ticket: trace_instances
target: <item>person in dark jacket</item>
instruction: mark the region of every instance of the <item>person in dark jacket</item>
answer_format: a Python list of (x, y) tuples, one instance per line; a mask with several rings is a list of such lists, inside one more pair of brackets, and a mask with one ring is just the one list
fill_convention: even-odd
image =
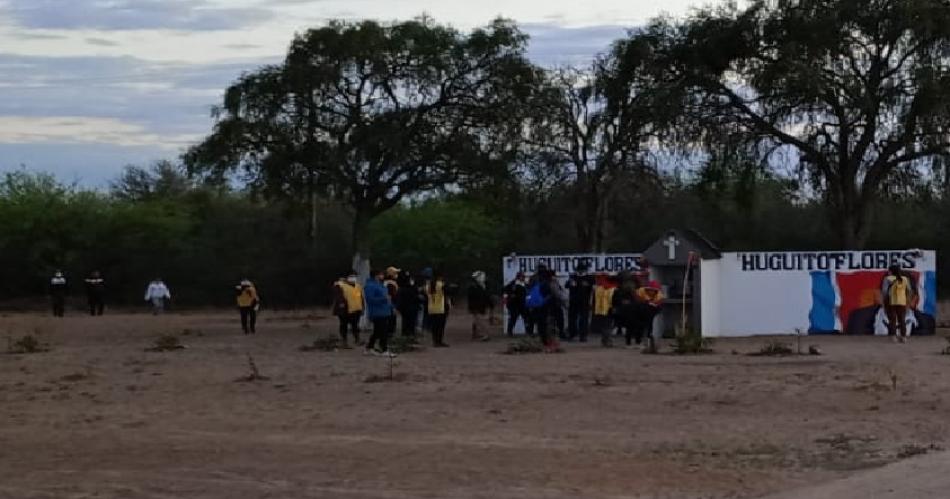
[[(364, 289), (367, 314), (373, 325), (373, 331), (364, 351), (365, 355), (374, 354), (389, 357), (396, 357), (389, 351), (388, 346), (391, 322), (394, 311), (391, 299), (384, 283), (384, 272), (377, 271), (372, 273), (366, 284)], [(378, 341), (379, 351), (374, 349)]]
[(504, 301), (508, 312), (507, 335), (512, 336), (519, 317), (524, 321), (526, 330), (528, 327), (528, 319), (526, 306), (527, 290), (527, 286), (524, 273), (518, 272), (514, 280), (507, 284), (503, 291)]
[(472, 340), (487, 341), (490, 339), (488, 334), (489, 324), (488, 318), (490, 313), (494, 306), (491, 296), (487, 289), (486, 280), (486, 274), (481, 271), (476, 271), (472, 276), (473, 280), (468, 289), (468, 305), (469, 311), (472, 317)]
[(405, 337), (413, 337), (415, 336), (424, 297), (419, 288), (416, 284), (410, 273), (406, 271), (401, 271), (397, 279), (396, 283), (398, 287), (395, 304), (401, 318), (401, 334)]
[(569, 340), (578, 339), (586, 343), (590, 329), (591, 309), (593, 289), (596, 283), (594, 277), (587, 274), (588, 267), (586, 263), (581, 263), (574, 274), (570, 276), (565, 286), (569, 292), (568, 324)]
[(64, 317), (65, 309), (65, 302), (68, 289), (68, 283), (62, 271), (56, 271), (50, 280), (49, 287), (49, 293), (51, 297), (53, 315), (56, 317)]
[(628, 276), (621, 278), (620, 284), (613, 294), (612, 303), (618, 330), (624, 330), (627, 346), (632, 348), (631, 341), (634, 337), (634, 333), (638, 330), (639, 306), (636, 293), (637, 287), (633, 279)]
[(99, 271), (93, 271), (88, 278), (85, 279), (85, 284), (88, 303), (91, 316), (102, 316), (104, 313), (105, 283)]

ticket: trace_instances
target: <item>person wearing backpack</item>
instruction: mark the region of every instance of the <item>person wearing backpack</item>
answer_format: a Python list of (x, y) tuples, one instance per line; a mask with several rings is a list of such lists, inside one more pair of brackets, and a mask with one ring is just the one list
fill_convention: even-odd
[(553, 291), (551, 282), (554, 275), (544, 266), (539, 266), (536, 274), (532, 279), (526, 301), (530, 323), (528, 335), (532, 337), (535, 327), (545, 349), (549, 347), (552, 343), (548, 333), (548, 320), (551, 315), (551, 307)]

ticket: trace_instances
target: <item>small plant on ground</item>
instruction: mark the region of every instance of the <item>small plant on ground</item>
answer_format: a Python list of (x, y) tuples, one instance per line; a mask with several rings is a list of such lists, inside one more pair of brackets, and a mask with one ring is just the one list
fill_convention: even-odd
[(778, 341), (770, 341), (761, 347), (760, 351), (751, 355), (758, 356), (789, 356), (795, 354), (795, 350), (789, 344)]
[(702, 337), (701, 333), (688, 329), (685, 333), (676, 337), (671, 344), (673, 353), (679, 355), (695, 355), (712, 353), (713, 339)]
[(234, 381), (241, 382), (247, 382), (266, 381), (270, 379), (266, 376), (262, 375), (257, 366), (253, 358), (250, 354), (247, 354), (248, 367), (250, 371), (248, 375), (240, 377)]
[(321, 338), (314, 341), (313, 345), (307, 345), (300, 347), (299, 351), (308, 352), (318, 351), (327, 352), (333, 352), (343, 348), (348, 348), (339, 337), (331, 336), (329, 337)]
[(399, 336), (391, 339), (389, 343), (389, 350), (393, 353), (399, 354), (417, 352), (424, 350), (424, 348), (415, 336)]
[(146, 349), (146, 351), (155, 352), (165, 352), (182, 350), (186, 348), (181, 342), (178, 336), (170, 334), (166, 334), (156, 338), (152, 347)]
[(35, 335), (26, 335), (16, 340), (9, 338), (8, 341), (8, 353), (15, 354), (28, 354), (41, 353), (50, 351), (49, 345), (41, 342)]
[(927, 454), (933, 451), (939, 451), (943, 450), (942, 447), (934, 443), (927, 445), (911, 444), (903, 446), (897, 453), (896, 456), (899, 459), (906, 459)]
[(950, 336), (943, 338), (947, 341), (947, 345), (941, 352), (942, 355), (950, 355)]
[(554, 341), (551, 346), (547, 347), (539, 340), (531, 337), (524, 337), (508, 344), (507, 349), (501, 353), (508, 355), (517, 355), (547, 353), (565, 353), (565, 351), (558, 342)]

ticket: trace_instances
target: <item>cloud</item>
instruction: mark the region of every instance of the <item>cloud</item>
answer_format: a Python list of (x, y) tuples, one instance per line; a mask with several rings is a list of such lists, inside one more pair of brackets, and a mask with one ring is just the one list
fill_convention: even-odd
[(200, 135), (161, 135), (150, 132), (142, 124), (130, 123), (112, 118), (100, 118), (81, 116), (40, 117), (26, 116), (0, 116), (0, 144), (25, 144), (48, 143), (74, 144), (93, 143), (127, 147), (153, 146), (171, 150), (179, 149), (189, 143), (199, 139)]
[(167, 29), (194, 31), (232, 30), (259, 24), (271, 19), (274, 15), (270, 10), (262, 8), (234, 8), (220, 7), (206, 0), (9, 0), (0, 7), (0, 13), (5, 14), (22, 27), (29, 29), (73, 30), (80, 29), (113, 30), (134, 30)]
[(606, 25), (572, 28), (549, 23), (531, 23), (521, 25), (522, 29), (531, 36), (528, 52), (530, 58), (539, 64), (552, 66), (567, 65), (589, 65), (596, 55), (607, 51), (613, 42), (626, 36), (629, 30), (628, 26)]
[(102, 38), (93, 37), (89, 37), (84, 40), (90, 44), (99, 46), (112, 47), (120, 45), (119, 43), (114, 41)]

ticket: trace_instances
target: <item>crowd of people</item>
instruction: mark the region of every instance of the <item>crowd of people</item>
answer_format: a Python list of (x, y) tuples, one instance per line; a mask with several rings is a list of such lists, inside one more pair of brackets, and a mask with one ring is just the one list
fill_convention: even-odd
[[(506, 334), (512, 337), (520, 321), (528, 337), (538, 337), (546, 350), (557, 350), (560, 341), (587, 343), (590, 334), (599, 336), (603, 347), (612, 347), (615, 336), (623, 337), (627, 348), (638, 348), (646, 341), (646, 349), (655, 350), (654, 319), (661, 312), (665, 298), (660, 285), (645, 272), (622, 272), (615, 275), (589, 273), (582, 264), (562, 283), (551, 269), (540, 266), (530, 278), (520, 272), (502, 288), (501, 301), (507, 312)], [(372, 273), (362, 285), (355, 271), (344, 272), (333, 285), (332, 312), (339, 320), (339, 335), (344, 347), (362, 346), (366, 355), (394, 356), (388, 346), (401, 321), (401, 336), (414, 339), (423, 328), (430, 333), (433, 348), (446, 348), (445, 329), (458, 287), (446, 282), (443, 273), (426, 269), (416, 276), (394, 266)], [(897, 341), (904, 342), (908, 336), (905, 314), (914, 292), (914, 283), (898, 266), (892, 266), (882, 281), (880, 291), (891, 335)], [(467, 293), (467, 307), (471, 320), (471, 340), (489, 341), (496, 322), (495, 313), (497, 300), (489, 289), (485, 272), (477, 271), (472, 274)], [(244, 335), (255, 335), (260, 299), (256, 286), (246, 277), (235, 286), (235, 299)], [(105, 308), (106, 283), (99, 271), (94, 271), (84, 281), (90, 316), (103, 316)], [(63, 271), (56, 271), (48, 283), (53, 316), (64, 317), (69, 283)], [(144, 299), (156, 316), (167, 310), (171, 299), (170, 289), (160, 277), (148, 283)], [(371, 327), (371, 334), (364, 344), (360, 336), (364, 315)]]
[[(583, 264), (562, 285), (553, 272), (542, 266), (529, 281), (523, 273), (518, 273), (514, 280), (506, 284), (503, 297), (508, 312), (507, 335), (512, 336), (519, 320), (523, 321), (526, 333), (530, 336), (538, 336), (547, 349), (556, 349), (558, 340), (587, 342), (591, 334), (599, 335), (603, 346), (612, 347), (614, 334), (624, 336), (627, 347), (634, 348), (647, 339), (649, 348), (653, 348), (653, 321), (662, 308), (664, 298), (660, 285), (642, 273), (620, 273), (616, 275), (592, 275)], [(557, 334), (550, 334), (552, 326)]]

